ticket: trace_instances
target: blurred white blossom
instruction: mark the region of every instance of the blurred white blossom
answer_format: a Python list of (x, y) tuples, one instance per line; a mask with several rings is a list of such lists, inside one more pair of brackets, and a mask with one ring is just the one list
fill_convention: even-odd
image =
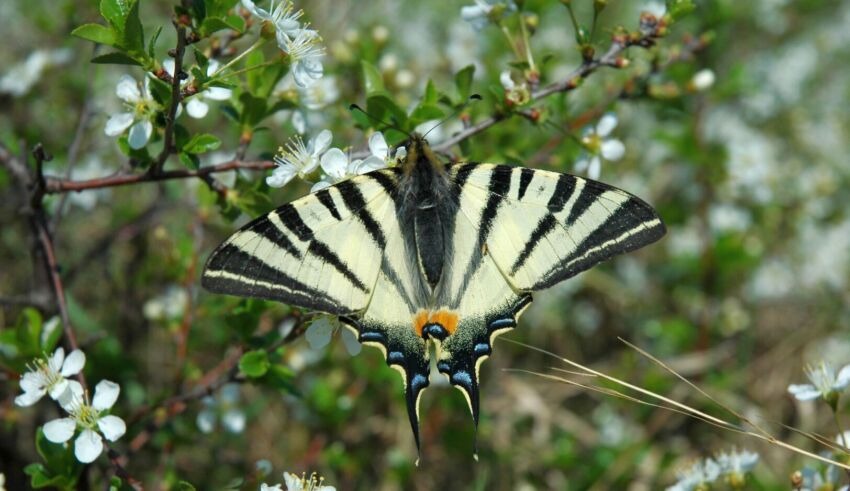
[(129, 127), (128, 145), (134, 149), (144, 148), (153, 133), (153, 119), (160, 106), (152, 97), (149, 88), (149, 80), (146, 75), (141, 86), (130, 76), (125, 74), (120, 79), (116, 88), (116, 95), (125, 102), (125, 112), (114, 114), (107, 120), (105, 127), (105, 135), (114, 137), (123, 134)]
[(312, 322), (305, 332), (305, 337), (312, 350), (319, 350), (325, 347), (329, 343), (334, 332), (339, 331), (344, 345), (348, 353), (352, 356), (359, 354), (362, 348), (355, 334), (348, 328), (341, 325), (339, 321), (329, 316), (322, 316)]
[(828, 490), (847, 491), (848, 486), (838, 487), (840, 479), (840, 473), (838, 467), (832, 465), (828, 465), (823, 473), (809, 467), (802, 468), (803, 483), (800, 491), (821, 491)]
[(751, 472), (760, 459), (758, 453), (745, 450), (738, 451), (734, 449), (730, 452), (721, 452), (716, 457), (716, 461), (720, 468), (721, 473), (733, 489), (742, 489), (746, 482), (746, 473)]
[[(88, 180), (97, 178), (101, 178), (110, 173), (109, 169), (104, 165), (102, 159), (96, 154), (89, 154), (80, 162), (72, 167), (70, 177), (75, 180)], [(74, 192), (66, 194), (69, 203), (82, 209), (88, 211), (93, 210), (98, 201), (102, 201), (111, 195), (111, 190), (107, 188), (105, 189), (91, 189), (80, 192)]]
[(189, 301), (187, 290), (179, 285), (170, 285), (164, 292), (149, 300), (143, 305), (143, 316), (149, 320), (172, 320), (182, 318)]
[(74, 350), (66, 358), (63, 347), (58, 347), (51, 357), (37, 358), (30, 364), (29, 369), (20, 379), (20, 386), (24, 393), (15, 398), (15, 404), (19, 406), (30, 406), (34, 404), (47, 394), (53, 399), (61, 403), (71, 397), (71, 392), (75, 389), (71, 386), (79, 386), (79, 382), (66, 379), (79, 373), (85, 365), (85, 354), (80, 350)]
[(495, 23), (500, 22), (503, 16), (507, 13), (516, 11), (516, 4), (511, 0), (504, 1), (500, 0), (475, 0), (475, 4), (470, 6), (465, 6), (461, 8), (461, 18), (472, 25), (475, 30), (480, 30), (487, 26), (491, 22)]
[(81, 394), (76, 394), (73, 400), (63, 406), (70, 416), (53, 420), (45, 424), (43, 428), (45, 438), (54, 443), (64, 443), (72, 438), (78, 427), (83, 429), (74, 443), (74, 452), (77, 459), (83, 463), (93, 462), (103, 451), (103, 437), (112, 442), (118, 440), (126, 431), (126, 424), (118, 416), (103, 414), (111, 408), (117, 400), (120, 390), (119, 384), (104, 379), (96, 385), (94, 396), (90, 406)]
[(510, 70), (504, 70), (500, 76), (500, 80), (505, 92), (505, 99), (511, 104), (519, 106), (527, 103), (530, 99), (531, 94), (528, 85), (524, 80), (518, 84), (512, 78)]
[(240, 386), (232, 383), (223, 386), (216, 396), (209, 396), (202, 399), (203, 409), (197, 414), (196, 423), (200, 431), (204, 433), (211, 433), (216, 429), (218, 420), (226, 431), (233, 433), (240, 433), (244, 430), (246, 423), (246, 416), (240, 405)]
[(702, 69), (694, 74), (690, 81), (690, 86), (697, 91), (703, 91), (707, 90), (713, 86), (715, 82), (715, 73), (710, 69)]
[(591, 179), (598, 179), (601, 173), (601, 160), (616, 161), (622, 158), (625, 152), (625, 145), (619, 140), (609, 136), (618, 123), (617, 117), (612, 113), (608, 113), (601, 118), (595, 127), (590, 127), (585, 130), (582, 141), (585, 151), (579, 158), (575, 165), (575, 171), (581, 173), (586, 172)]
[(26, 94), (40, 79), (46, 68), (67, 63), (71, 58), (72, 51), (66, 47), (62, 49), (39, 49), (31, 52), (24, 62), (13, 65), (0, 77), (0, 94), (7, 94), (13, 97), (20, 97)]
[(295, 136), (286, 146), (279, 149), (279, 153), (274, 160), (277, 166), (271, 176), (266, 177), (266, 183), (272, 187), (283, 187), (297, 175), (303, 177), (312, 172), (319, 166), (320, 159), (332, 142), (332, 133), (328, 130), (323, 130), (313, 138), (309, 140), (306, 146), (300, 136)]
[[(667, 488), (667, 491), (691, 491), (696, 489), (701, 486), (704, 486), (713, 482), (720, 476), (721, 468), (713, 459), (709, 458), (704, 460), (695, 462), (692, 466), (677, 473), (678, 480), (676, 484)], [(699, 488), (703, 490), (708, 488)]]

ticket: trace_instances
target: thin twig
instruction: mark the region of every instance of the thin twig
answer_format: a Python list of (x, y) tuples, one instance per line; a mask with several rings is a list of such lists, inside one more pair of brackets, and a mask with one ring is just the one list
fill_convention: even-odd
[(199, 177), (203, 178), (218, 173), (241, 169), (250, 170), (266, 170), (276, 167), (273, 161), (245, 161), (233, 160), (221, 164), (205, 167), (195, 170), (187, 170), (183, 169), (164, 171), (156, 175), (148, 173), (138, 174), (119, 174), (106, 177), (80, 181), (66, 180), (51, 177), (47, 178), (45, 191), (50, 194), (57, 193), (114, 187), (148, 182)]
[(174, 71), (172, 75), (171, 88), (171, 102), (166, 115), (166, 127), (164, 133), (164, 142), (163, 147), (155, 162), (150, 169), (150, 174), (155, 176), (161, 174), (165, 163), (168, 158), (174, 151), (174, 140), (175, 122), (179, 106), (182, 99), (182, 94), (180, 88), (182, 77), (183, 60), (186, 46), (186, 27), (182, 25), (178, 25), (175, 20), (175, 25), (177, 28), (177, 44), (174, 54)]

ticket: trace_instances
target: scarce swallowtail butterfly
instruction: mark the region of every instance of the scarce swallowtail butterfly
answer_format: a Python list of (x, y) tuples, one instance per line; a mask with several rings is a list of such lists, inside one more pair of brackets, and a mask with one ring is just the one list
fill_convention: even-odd
[(437, 369), (466, 397), (476, 428), (479, 418), (479, 380), (481, 363), (491, 355), (495, 336), (514, 328), (520, 315), (532, 300), (531, 293), (554, 285), (606, 259), (656, 241), (666, 230), (655, 210), (639, 198), (609, 185), (570, 175), (529, 168), (467, 162), (444, 164), (436, 157), (423, 137), (414, 134), (407, 143), (404, 165), (363, 174), (290, 202), (242, 227), (212, 253), (203, 272), (202, 285), (212, 292), (268, 299), (335, 315), (366, 344), (380, 348), (388, 364), (402, 374), (408, 415), (419, 449), (418, 406), (423, 391), (429, 384), (431, 344), (435, 347)]

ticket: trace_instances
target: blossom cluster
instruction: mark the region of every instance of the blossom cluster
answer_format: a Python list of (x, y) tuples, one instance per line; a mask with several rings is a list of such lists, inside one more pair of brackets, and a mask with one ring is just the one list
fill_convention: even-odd
[(296, 176), (304, 178), (321, 166), (323, 174), (320, 180), (313, 185), (311, 191), (315, 192), (353, 176), (363, 174), (398, 163), (406, 157), (406, 149), (400, 146), (393, 155), (382, 133), (376, 132), (369, 137), (370, 156), (364, 159), (352, 159), (339, 148), (330, 148), (332, 133), (328, 130), (323, 130), (305, 144), (299, 136), (294, 137), (285, 147), (281, 147), (275, 159), (277, 165), (272, 174), (265, 179), (270, 187), (283, 187)]
[[(336, 491), (335, 487), (322, 484), (325, 480), (316, 473), (312, 473), (308, 478), (304, 473), (300, 477), (293, 473), (285, 472), (283, 474), (286, 491)], [(284, 491), (280, 484), (270, 485), (262, 483), (260, 487), (260, 491)]]
[(59, 347), (51, 356), (37, 359), (32, 362), (28, 371), (21, 377), (20, 384), (23, 393), (15, 398), (15, 404), (23, 407), (32, 406), (45, 395), (56, 401), (67, 414), (67, 416), (50, 421), (43, 426), (44, 437), (54, 443), (67, 443), (80, 430), (79, 434), (74, 443), (74, 454), (81, 463), (92, 463), (102, 452), (104, 447), (103, 440), (115, 441), (126, 433), (126, 423), (119, 417), (107, 413), (116, 401), (120, 392), (119, 385), (106, 379), (96, 385), (93, 399), (89, 402), (88, 396), (80, 382), (68, 378), (80, 373), (85, 364), (85, 354), (80, 350), (74, 350), (66, 357), (63, 348)]
[(759, 454), (745, 450), (740, 451), (734, 450), (728, 453), (724, 452), (717, 454), (715, 458), (708, 458), (695, 462), (689, 467), (677, 473), (678, 480), (676, 484), (667, 488), (667, 491), (689, 491), (708, 488), (706, 486), (724, 476), (727, 483), (734, 489), (741, 489), (745, 483), (745, 475), (753, 469), (759, 460)]

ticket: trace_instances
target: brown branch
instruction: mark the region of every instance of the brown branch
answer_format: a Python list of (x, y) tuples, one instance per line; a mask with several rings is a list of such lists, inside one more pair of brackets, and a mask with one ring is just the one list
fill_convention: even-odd
[(241, 169), (250, 170), (266, 170), (276, 167), (273, 161), (246, 161), (233, 160), (220, 164), (201, 168), (197, 170), (187, 170), (181, 169), (161, 172), (157, 174), (146, 173), (140, 174), (121, 174), (100, 178), (78, 181), (60, 179), (52, 177), (47, 178), (45, 192), (50, 194), (121, 186), (147, 182), (191, 178), (197, 177), (202, 178), (211, 177), (212, 174)]
[(164, 165), (169, 156), (174, 152), (174, 132), (177, 113), (182, 97), (181, 88), (183, 61), (186, 44), (186, 27), (178, 24), (175, 20), (175, 25), (177, 29), (177, 44), (174, 54), (174, 70), (172, 75), (171, 88), (171, 102), (166, 115), (166, 127), (164, 133), (164, 142), (163, 147), (155, 162), (150, 169), (150, 174), (155, 175), (161, 174)]

